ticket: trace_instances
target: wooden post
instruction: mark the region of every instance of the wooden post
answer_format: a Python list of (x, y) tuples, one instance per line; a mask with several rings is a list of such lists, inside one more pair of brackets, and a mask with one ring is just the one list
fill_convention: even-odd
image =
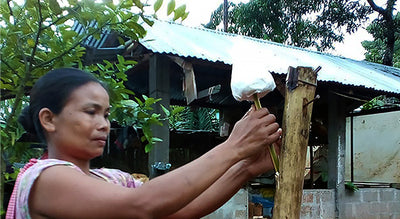
[[(160, 114), (163, 112), (161, 105), (162, 105), (168, 109), (170, 108), (170, 61), (167, 57), (156, 54), (150, 57), (149, 70), (149, 96), (156, 99), (161, 98), (161, 101), (157, 103), (154, 107), (154, 112)], [(152, 169), (151, 165), (155, 164), (155, 162), (169, 163), (169, 148), (170, 136), (168, 120), (163, 120), (163, 126), (153, 126), (152, 131), (154, 136), (163, 139), (163, 142), (157, 142), (152, 149), (149, 154), (148, 163), (149, 167), (150, 177), (153, 177), (152, 173)]]
[(316, 83), (317, 75), (312, 68), (302, 67), (293, 68), (289, 67), (288, 79), (286, 84), (285, 101), (282, 130), (283, 128), (282, 145), (279, 162), (280, 164), (279, 174), (277, 181), (274, 203), (273, 219), (291, 219), (300, 218), (300, 213), (302, 198), (307, 149), (309, 134), (311, 117), (316, 87)]
[(344, 218), (344, 206), (343, 199), (345, 195), (345, 146), (346, 138), (345, 140), (346, 132), (346, 107), (343, 98), (330, 92), (329, 92), (328, 96), (329, 100), (328, 107), (329, 105), (328, 114), (328, 182), (328, 189), (335, 189), (335, 218)]

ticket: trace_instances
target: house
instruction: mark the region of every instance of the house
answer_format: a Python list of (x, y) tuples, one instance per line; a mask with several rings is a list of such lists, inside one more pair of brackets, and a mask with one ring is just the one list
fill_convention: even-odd
[[(326, 145), (328, 152), (328, 174), (327, 189), (318, 190), (310, 189), (304, 190), (303, 199), (302, 218), (400, 218), (400, 191), (393, 188), (376, 188), (362, 189), (353, 193), (346, 191), (345, 185), (346, 116), (353, 110), (365, 102), (379, 95), (387, 95), (400, 98), (400, 69), (363, 61), (359, 61), (263, 40), (205, 29), (189, 27), (169, 22), (155, 21), (153, 26), (147, 28), (147, 35), (138, 42), (133, 42), (124, 53), (125, 58), (137, 60), (138, 64), (127, 72), (129, 80), (126, 86), (138, 94), (146, 94), (151, 97), (162, 98), (161, 104), (167, 107), (171, 104), (218, 108), (221, 113), (221, 124), (226, 124), (232, 127), (234, 123), (248, 108), (250, 103), (235, 101), (231, 95), (230, 84), (230, 76), (236, 50), (234, 45), (241, 44), (241, 53), (267, 62), (267, 70), (272, 73), (277, 85), (276, 89), (261, 100), (261, 104), (269, 108), (281, 122), (284, 102), (283, 94), (287, 69), (291, 66), (321, 67), (318, 76), (317, 93), (321, 98), (314, 103), (312, 123), (321, 125), (311, 130), (310, 145)], [(155, 162), (169, 162), (169, 146), (170, 133), (167, 125), (155, 128), (154, 134), (165, 140), (149, 153), (149, 166)], [(161, 108), (155, 110), (161, 113)]]

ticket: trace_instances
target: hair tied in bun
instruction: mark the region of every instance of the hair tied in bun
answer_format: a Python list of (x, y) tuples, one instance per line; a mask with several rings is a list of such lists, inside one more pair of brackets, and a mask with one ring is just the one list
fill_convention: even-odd
[(22, 125), (26, 132), (36, 135), (36, 131), (34, 125), (29, 105), (22, 110), (22, 111), (18, 119), (18, 122)]

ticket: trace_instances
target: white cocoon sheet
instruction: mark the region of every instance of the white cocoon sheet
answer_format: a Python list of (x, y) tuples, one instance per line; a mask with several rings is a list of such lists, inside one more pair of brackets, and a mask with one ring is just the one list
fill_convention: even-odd
[(276, 87), (274, 80), (265, 63), (268, 60), (260, 60), (258, 55), (261, 51), (257, 48), (251, 45), (239, 44), (241, 43), (234, 45), (232, 56), (233, 60), (231, 79), (231, 86), (232, 94), (236, 100), (241, 101), (246, 100), (253, 101), (253, 94), (257, 94), (260, 99)]

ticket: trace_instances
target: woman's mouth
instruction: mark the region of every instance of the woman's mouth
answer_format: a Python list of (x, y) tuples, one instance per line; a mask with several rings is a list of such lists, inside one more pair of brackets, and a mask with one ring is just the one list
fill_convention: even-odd
[(99, 144), (99, 145), (104, 146), (106, 145), (107, 139), (108, 138), (101, 137), (99, 138), (92, 139)]

